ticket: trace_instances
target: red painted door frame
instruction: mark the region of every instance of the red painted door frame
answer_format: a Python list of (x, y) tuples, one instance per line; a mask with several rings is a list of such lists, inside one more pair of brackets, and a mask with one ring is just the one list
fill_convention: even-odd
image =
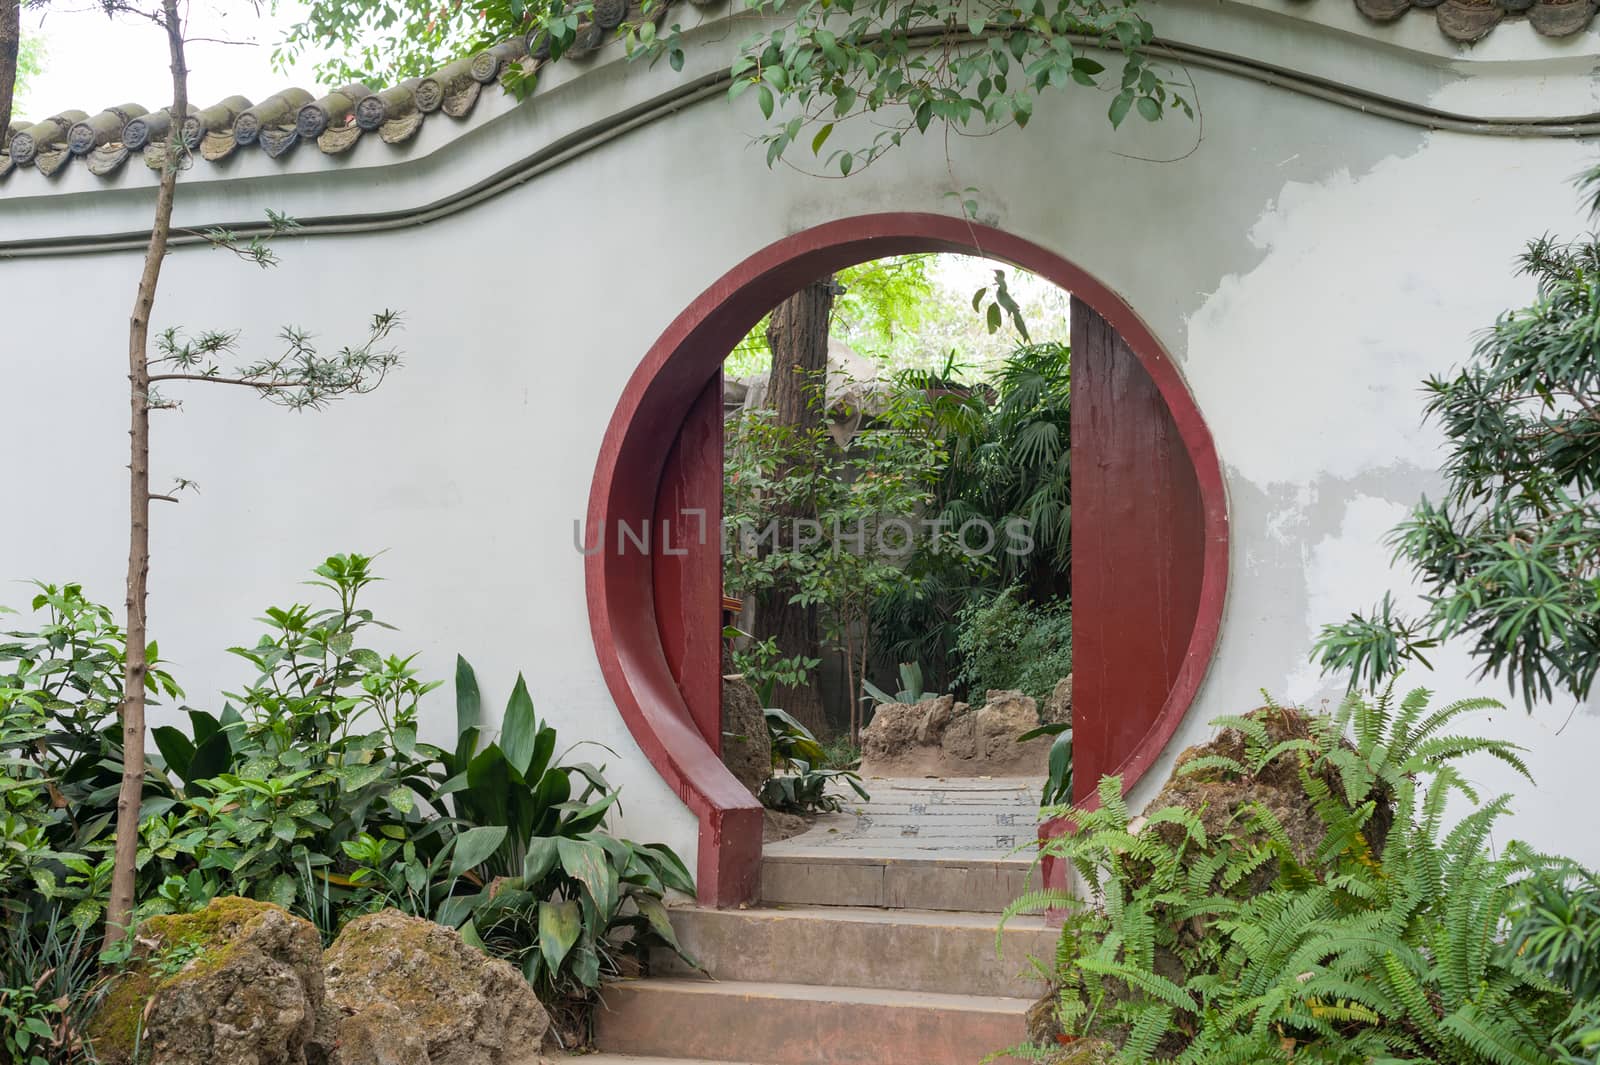
[(1186, 664), (1202, 592), (1205, 546), (1204, 507), (1195, 471), (1167, 405), (1145, 367), (1109, 322), (1075, 294), (1071, 306), (1072, 599), (1073, 603), (1074, 801), (1089, 802), (1103, 776), (1122, 773), (1128, 786), (1144, 769), (1127, 769), (1162, 714)]
[[(978, 254), (1014, 263), (1065, 288), (1094, 310), (1121, 341), (1114, 353), (1143, 371), (1145, 404), (1158, 399), (1169, 421), (1160, 466), (1181, 453), (1193, 475), (1200, 525), (1196, 607), (1186, 644), (1169, 631), (1160, 667), (1171, 683), (1157, 708), (1146, 691), (1135, 712), (1112, 691), (1075, 706), (1078, 730), (1119, 737), (1096, 761), (1131, 785), (1155, 762), (1197, 692), (1219, 633), (1227, 575), (1227, 519), (1222, 477), (1209, 432), (1170, 358), (1126, 303), (1088, 274), (1046, 249), (1010, 234), (953, 217), (896, 212), (846, 219), (797, 233), (751, 256), (720, 278), (671, 323), (645, 356), (626, 385), (603, 440), (591, 490), (588, 535), (605, 545), (585, 562), (591, 627), (599, 663), (622, 717), (647, 757), (700, 821), (697, 885), (701, 903), (727, 907), (751, 900), (758, 891), (762, 817), (760, 806), (724, 767), (705, 729), (707, 709), (696, 710), (677, 678), (689, 668), (684, 633), (672, 634), (660, 619), (684, 608), (664, 598), (670, 587), (693, 587), (696, 599), (705, 592), (702, 578), (659, 577), (654, 555), (617, 534), (624, 525), (636, 529), (657, 518), (663, 498), (688, 499), (677, 483), (662, 484), (682, 429), (704, 397), (726, 354), (772, 306), (817, 277), (869, 259), (915, 252)], [(1114, 729), (1099, 719), (1119, 713), (1126, 719)], [(1192, 513), (1182, 506), (1158, 510), (1174, 517)], [(1137, 375), (1123, 373), (1125, 392)], [(1180, 535), (1163, 542), (1191, 542)]]
[(723, 488), (723, 376), (719, 368), (689, 412), (665, 462), (656, 501), (652, 533), (661, 538), (653, 557), (653, 594), (656, 617), (667, 663), (698, 732), (719, 757), (722, 745), (721, 701), (722, 593), (723, 578), (720, 534)]

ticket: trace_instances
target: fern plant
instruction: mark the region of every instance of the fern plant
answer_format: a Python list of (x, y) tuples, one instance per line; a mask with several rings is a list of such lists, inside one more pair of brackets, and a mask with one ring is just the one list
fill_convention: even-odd
[(1288, 712), (1278, 706), (1218, 721), (1235, 735), (1184, 765), (1188, 774), (1210, 773), (1247, 783), (1266, 776), (1295, 790), (1277, 808), (1310, 802), (1326, 833), (1310, 853), (1294, 846), (1272, 802), (1241, 800), (1225, 818), (1175, 805), (1132, 819), (1116, 777), (1101, 781), (1099, 809), (1051, 811), (1074, 820), (1075, 831), (1039, 844), (1047, 855), (1070, 862), (1087, 888), (1085, 902), (1059, 892), (1034, 893), (1006, 913), (1067, 909), (1055, 1012), (1065, 1035), (1108, 1041), (1120, 1063), (1241, 1063), (1539, 1065), (1564, 1061), (1553, 1034), (1576, 1014), (1572, 991), (1504, 943), (1518, 886), (1540, 860), (1519, 843), (1491, 853), (1488, 841), (1509, 800), (1496, 797), (1450, 825), (1445, 814), (1452, 797), (1478, 798), (1452, 763), (1469, 754), (1488, 755), (1527, 772), (1515, 745), (1451, 732), (1459, 718), (1495, 704), (1471, 699), (1429, 712), (1429, 693), (1419, 688), (1396, 701), (1392, 688), (1371, 701), (1351, 697), (1332, 716), (1295, 716), (1296, 732), (1283, 728)]

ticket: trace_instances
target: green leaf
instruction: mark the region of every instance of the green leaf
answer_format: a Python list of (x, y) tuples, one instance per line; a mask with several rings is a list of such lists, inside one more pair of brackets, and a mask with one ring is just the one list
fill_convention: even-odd
[(834, 127), (834, 123), (830, 122), (823, 125), (813, 139), (812, 144), (813, 155), (820, 155), (820, 150), (833, 131)]
[(608, 923), (618, 904), (618, 889), (616, 873), (602, 847), (587, 841), (561, 838), (556, 842), (560, 863), (565, 872), (584, 885), (603, 921)]
[(775, 103), (773, 92), (766, 84), (762, 83), (757, 85), (758, 104), (765, 118), (770, 119), (774, 111)]
[(497, 851), (507, 837), (507, 827), (502, 826), (480, 826), (469, 829), (456, 837), (452, 858), (450, 875), (453, 880), (483, 864)]
[(1159, 101), (1150, 96), (1142, 96), (1137, 101), (1137, 108), (1141, 116), (1147, 121), (1154, 122), (1160, 120), (1162, 111)]
[(409, 787), (397, 786), (387, 793), (387, 800), (391, 807), (404, 814), (409, 814), (414, 810), (415, 798)]
[(576, 900), (561, 902), (541, 901), (538, 910), (538, 935), (539, 947), (546, 966), (552, 974), (558, 973), (564, 960), (579, 937), (582, 928), (581, 907)]
[(189, 772), (196, 753), (195, 747), (182, 731), (172, 726), (159, 726), (151, 730), (151, 735), (167, 766), (182, 780), (187, 783), (190, 778)]
[(462, 737), (470, 730), (475, 730), (479, 724), (481, 709), (481, 699), (478, 685), (473, 668), (462, 656), (458, 655), (456, 667), (456, 696), (457, 730), (458, 737)]
[(1133, 104), (1133, 95), (1131, 91), (1124, 91), (1113, 99), (1109, 109), (1108, 116), (1113, 127), (1119, 127)]
[(218, 731), (200, 743), (190, 764), (185, 783), (213, 778), (227, 771), (232, 763), (233, 754), (230, 737), (226, 732)]
[(298, 887), (296, 878), (285, 872), (277, 875), (272, 881), (269, 888), (269, 899), (284, 909), (290, 908), (295, 901), (298, 893)]
[(536, 888), (557, 865), (558, 860), (557, 837), (540, 836), (529, 841), (525, 855), (522, 873), (524, 881), (531, 890)]
[(523, 676), (519, 674), (508, 702), (502, 727), (500, 744), (507, 760), (519, 776), (527, 777), (529, 766), (533, 759), (539, 732), (539, 723)]
[(642, 893), (633, 895), (633, 901), (639, 910), (645, 917), (653, 931), (681, 955), (683, 952), (670, 921), (668, 911), (660, 899)]

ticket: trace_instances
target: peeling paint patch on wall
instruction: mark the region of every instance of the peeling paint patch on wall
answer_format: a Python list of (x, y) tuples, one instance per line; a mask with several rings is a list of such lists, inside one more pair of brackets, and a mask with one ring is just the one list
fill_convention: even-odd
[[(1513, 277), (1513, 261), (1525, 240), (1546, 231), (1580, 231), (1584, 224), (1566, 183), (1591, 154), (1580, 144), (1517, 143), (1517, 161), (1486, 172), (1482, 142), (1454, 134), (1431, 134), (1416, 154), (1386, 159), (1359, 178), (1341, 169), (1315, 184), (1288, 183), (1250, 231), (1264, 258), (1248, 274), (1228, 276), (1188, 322), (1188, 363), (1228, 369), (1195, 383), (1201, 405), (1212, 418), (1221, 455), (1240, 475), (1258, 483), (1304, 483), (1324, 475), (1349, 477), (1407, 455), (1420, 457), (1435, 448), (1436, 436), (1419, 425), (1422, 402), (1413, 385), (1470, 353), (1474, 333), (1531, 292), (1530, 283)], [(1546, 190), (1539, 196), (1518, 195), (1521, 188)]]

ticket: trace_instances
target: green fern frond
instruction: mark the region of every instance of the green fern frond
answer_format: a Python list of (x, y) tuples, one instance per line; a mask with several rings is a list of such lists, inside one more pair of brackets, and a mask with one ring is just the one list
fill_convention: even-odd
[(1178, 771), (1180, 775), (1189, 776), (1209, 770), (1221, 770), (1236, 777), (1245, 777), (1251, 775), (1245, 764), (1233, 758), (1223, 755), (1213, 754), (1197, 757), (1183, 764)]

